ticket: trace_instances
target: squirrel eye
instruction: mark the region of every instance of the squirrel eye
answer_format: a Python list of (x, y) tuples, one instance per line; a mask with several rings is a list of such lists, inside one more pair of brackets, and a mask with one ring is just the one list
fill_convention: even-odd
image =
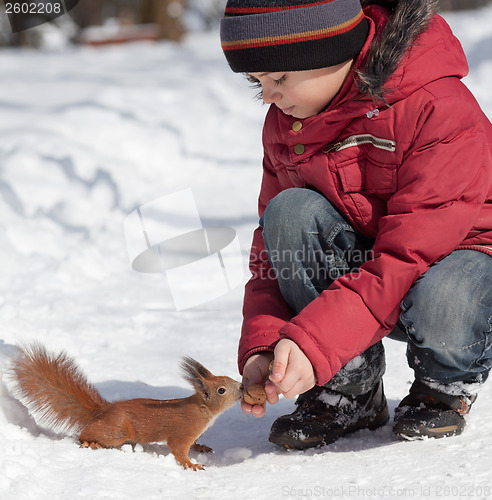
[(225, 393), (226, 391), (226, 389), (222, 387), (217, 390), (218, 394), (222, 394), (221, 395)]

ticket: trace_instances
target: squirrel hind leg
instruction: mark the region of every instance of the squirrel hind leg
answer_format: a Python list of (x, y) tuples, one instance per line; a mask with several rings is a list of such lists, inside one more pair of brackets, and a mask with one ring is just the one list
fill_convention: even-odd
[(205, 470), (205, 466), (201, 464), (196, 463), (192, 463), (188, 458), (187, 462), (183, 463), (179, 463), (185, 468), (183, 469), (191, 469), (195, 471), (200, 470)]
[(188, 454), (190, 447), (194, 447), (194, 442), (191, 446), (189, 443), (185, 444), (171, 441), (167, 440), (167, 445), (169, 449), (174, 456), (177, 462), (185, 469), (200, 470), (204, 470), (204, 466), (201, 464), (195, 464), (190, 461)]
[(194, 471), (199, 470), (205, 470), (205, 467), (201, 464), (195, 464), (191, 463), (191, 467)]
[(204, 465), (197, 463), (196, 464), (191, 462), (187, 454), (186, 453), (176, 452), (172, 450), (171, 450), (177, 462), (185, 469), (191, 469), (195, 471), (198, 470), (203, 470), (205, 469)]

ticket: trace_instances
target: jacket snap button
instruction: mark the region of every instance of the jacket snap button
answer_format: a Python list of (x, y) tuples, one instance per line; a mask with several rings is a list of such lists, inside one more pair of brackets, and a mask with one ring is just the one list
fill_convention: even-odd
[(302, 122), (298, 121), (295, 121), (292, 125), (292, 130), (295, 132), (297, 132), (301, 130), (303, 126)]
[(296, 144), (294, 147), (294, 151), (297, 155), (301, 155), (305, 152), (305, 148), (304, 144)]

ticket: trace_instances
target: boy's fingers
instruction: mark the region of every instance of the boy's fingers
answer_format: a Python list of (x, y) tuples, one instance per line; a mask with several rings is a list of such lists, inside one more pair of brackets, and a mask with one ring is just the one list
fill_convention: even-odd
[(274, 353), (274, 357), (273, 361), (272, 372), (269, 377), (272, 382), (277, 383), (281, 381), (284, 378), (288, 362), (290, 350), (290, 346), (280, 341), (275, 348)]
[(252, 414), (257, 417), (262, 417), (265, 413), (265, 405), (251, 405), (247, 403), (243, 401), (241, 401), (241, 408), (244, 413), (248, 414)]
[(243, 402), (245, 401), (241, 401), (241, 408), (243, 412), (247, 414), (251, 414), (256, 417), (262, 417), (265, 413), (266, 411), (265, 404), (261, 405), (248, 405), (250, 404)]
[(242, 399), (240, 405), (243, 412), (248, 414), (252, 412), (252, 406), (243, 401)]
[(266, 412), (265, 405), (254, 405), (252, 409), (252, 414), (256, 417), (262, 417), (265, 413)]
[(267, 381), (265, 384), (265, 391), (267, 395), (267, 400), (271, 405), (275, 404), (279, 401), (278, 392), (278, 391), (276, 387), (271, 381)]
[(295, 383), (287, 390), (281, 393), (288, 399), (292, 399), (298, 395), (303, 393), (310, 389), (314, 386), (314, 381), (302, 379), (300, 379)]

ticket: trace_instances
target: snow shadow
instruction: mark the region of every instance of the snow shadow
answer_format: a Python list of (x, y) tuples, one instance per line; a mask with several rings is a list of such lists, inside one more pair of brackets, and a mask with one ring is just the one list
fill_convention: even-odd
[[(214, 449), (214, 454), (200, 454), (199, 461), (205, 464), (219, 467), (236, 464), (265, 455), (273, 454), (281, 456), (295, 455), (302, 456), (326, 456), (327, 460), (333, 454), (358, 452), (391, 446), (401, 441), (392, 432), (392, 417), (387, 425), (373, 431), (367, 429), (358, 431), (340, 439), (333, 443), (322, 447), (303, 450), (284, 449), (269, 442), (268, 438), (271, 426), (277, 417), (293, 412), (295, 408), (294, 400), (281, 399), (277, 404), (272, 406), (268, 405), (266, 414), (260, 418), (244, 414), (238, 404), (220, 416), (212, 428), (204, 433), (199, 442), (210, 446)], [(399, 401), (395, 400), (388, 400), (391, 416)]]

